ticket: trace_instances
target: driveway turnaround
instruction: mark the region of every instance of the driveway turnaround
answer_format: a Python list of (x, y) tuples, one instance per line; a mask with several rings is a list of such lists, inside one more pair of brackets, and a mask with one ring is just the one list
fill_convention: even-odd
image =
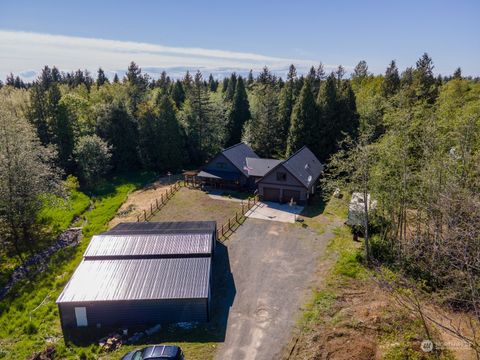
[(302, 228), (299, 224), (293, 224), (255, 219), (248, 219), (227, 242), (230, 264), (236, 291), (228, 317), (225, 340), (219, 347), (216, 358), (223, 360), (264, 360), (277, 359), (288, 340), (299, 314), (299, 309), (310, 294), (308, 290), (314, 279), (319, 256), (323, 254), (329, 237), (324, 234), (319, 235), (309, 229)]
[(253, 207), (246, 215), (247, 217), (265, 220), (284, 222), (290, 223), (294, 223), (298, 214), (302, 211), (304, 207), (302, 206), (286, 204), (282, 204), (273, 202), (259, 202), (257, 206)]

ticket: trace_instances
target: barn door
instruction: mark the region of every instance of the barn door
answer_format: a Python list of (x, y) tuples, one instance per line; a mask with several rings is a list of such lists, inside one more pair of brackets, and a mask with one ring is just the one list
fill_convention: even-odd
[(88, 326), (87, 316), (86, 311), (86, 307), (75, 307), (75, 315), (76, 319), (77, 327), (83, 327)]

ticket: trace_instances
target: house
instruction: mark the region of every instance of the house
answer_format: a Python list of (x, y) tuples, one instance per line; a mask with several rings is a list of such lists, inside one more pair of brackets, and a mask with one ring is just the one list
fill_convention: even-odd
[(82, 327), (124, 327), (183, 322), (204, 322), (209, 320), (210, 305), (212, 260), (216, 241), (216, 222), (195, 222), (155, 223), (121, 223), (109, 231), (93, 237), (80, 264), (56, 301), (58, 305), (63, 329)]
[(313, 153), (305, 146), (285, 160), (259, 158), (248, 145), (241, 143), (224, 150), (211, 160), (198, 175), (204, 185), (211, 185), (223, 187), (229, 187), (233, 185), (238, 188), (258, 189), (258, 193), (263, 200), (268, 201), (288, 202), (293, 201), (300, 204), (306, 203), (315, 190), (315, 186), (323, 170), (323, 166)]
[(314, 194), (316, 184), (323, 170), (323, 166), (313, 153), (305, 146), (285, 160), (281, 162), (267, 172), (261, 179), (257, 181), (258, 192), (263, 201), (293, 202), (302, 204), (307, 202), (310, 196)]
[(202, 169), (196, 176), (204, 185), (208, 185), (218, 187), (234, 188), (249, 187), (254, 186), (254, 179), (248, 174), (246, 159), (249, 158), (258, 158), (258, 155), (247, 145), (243, 143), (240, 143), (225, 149), (218, 154), (206, 165)]

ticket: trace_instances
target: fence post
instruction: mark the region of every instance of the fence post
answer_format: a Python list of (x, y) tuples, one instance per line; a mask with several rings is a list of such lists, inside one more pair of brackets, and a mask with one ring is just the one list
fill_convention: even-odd
[(157, 210), (159, 210), (158, 199), (155, 199), (156, 207)]
[(145, 221), (147, 221), (147, 219), (146, 210), (143, 210)]
[(151, 202), (150, 207), (151, 215), (153, 215), (153, 206)]
[(236, 211), (235, 216), (235, 220), (238, 224), (238, 214)]
[(230, 231), (231, 230), (230, 217), (228, 220), (228, 230)]
[(140, 222), (140, 215), (137, 215), (137, 222)]
[(246, 214), (245, 213), (244, 209), (244, 205), (242, 201), (242, 215)]
[(250, 209), (250, 198), (248, 198), (247, 210), (248, 209)]

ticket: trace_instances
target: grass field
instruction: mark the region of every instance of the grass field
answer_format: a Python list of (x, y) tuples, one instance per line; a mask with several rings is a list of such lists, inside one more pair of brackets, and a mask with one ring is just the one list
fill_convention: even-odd
[(220, 226), (233, 216), (235, 216), (235, 212), (241, 210), (241, 203), (227, 200), (218, 200), (210, 198), (206, 193), (200, 190), (184, 188), (181, 188), (173, 197), (150, 221), (194, 221), (209, 220), (216, 221), (218, 226)]
[(81, 348), (73, 346), (66, 346), (63, 341), (58, 311), (55, 301), (62, 289), (81, 260), (83, 253), (92, 235), (104, 231), (108, 223), (115, 215), (117, 210), (125, 200), (129, 192), (152, 180), (152, 174), (121, 176), (114, 178), (109, 183), (97, 188), (90, 194), (93, 204), (89, 210), (82, 214), (78, 222), (83, 225), (83, 238), (79, 246), (75, 248), (67, 248), (56, 253), (50, 260), (48, 270), (30, 280), (19, 285), (11, 291), (7, 298), (0, 302), (0, 358), (9, 359), (26, 359), (36, 352), (43, 350), (49, 345), (56, 345), (58, 358), (77, 359), (83, 354), (83, 358), (98, 358), (95, 354), (95, 348)]

